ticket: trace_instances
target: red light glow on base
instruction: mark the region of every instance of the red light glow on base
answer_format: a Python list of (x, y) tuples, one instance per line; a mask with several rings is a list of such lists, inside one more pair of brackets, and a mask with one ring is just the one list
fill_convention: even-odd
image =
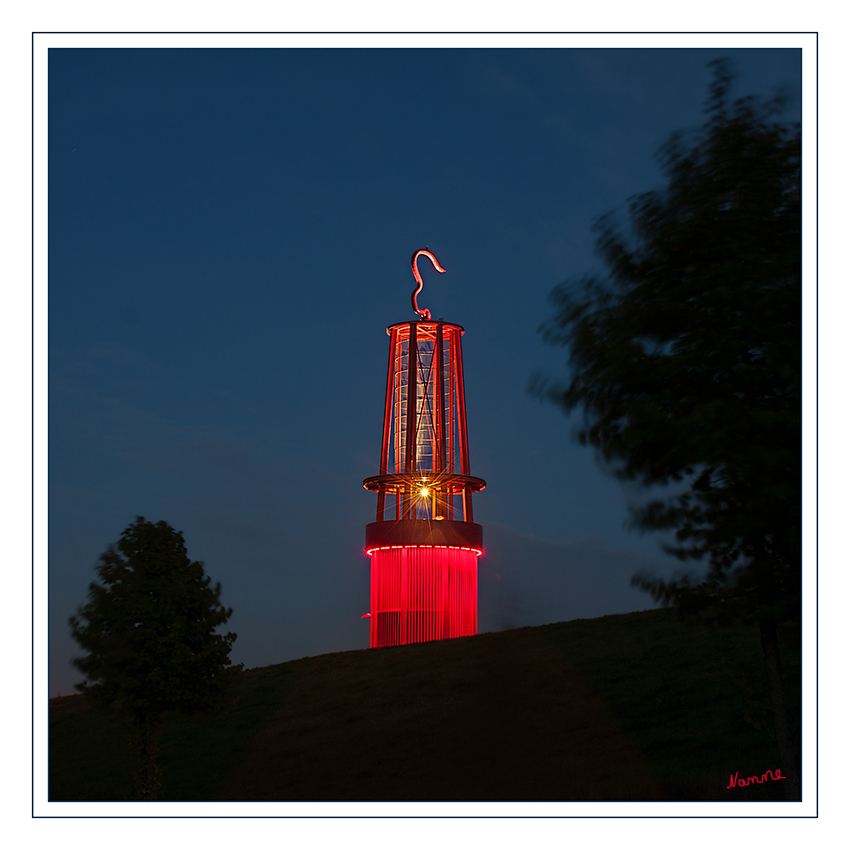
[(477, 634), (477, 560), (481, 550), (461, 547), (416, 545), (379, 547), (368, 550), (371, 560), (371, 590), (370, 647), (382, 647)]

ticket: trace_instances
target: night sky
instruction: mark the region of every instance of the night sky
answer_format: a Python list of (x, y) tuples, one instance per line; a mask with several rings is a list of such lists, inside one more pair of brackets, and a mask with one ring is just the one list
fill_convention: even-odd
[(768, 95), (780, 85), (790, 93), (788, 119), (800, 116), (801, 52), (795, 49), (380, 49), (52, 49), (49, 53), (49, 434), (48, 459), (50, 696), (69, 693), (81, 676), (69, 663), (77, 652), (66, 621), (85, 599), (98, 557), (139, 514), (183, 531), (190, 557), (200, 560), (234, 611), (228, 627), (239, 635), (231, 659), (251, 667), (368, 645), (369, 569), (363, 550), (364, 525), (374, 520), (375, 498), (360, 483), (378, 470), (388, 339), (386, 325), (412, 319), (410, 255), (427, 244), (448, 272), (438, 276), (422, 261), (424, 288), (418, 303), (467, 330), (463, 339), (472, 474), (486, 479), (488, 489), (474, 497), (475, 520), (483, 525), (485, 554), (480, 563), (479, 632), (646, 609), (653, 601), (628, 585), (637, 569), (667, 574), (683, 566), (661, 552), (659, 535), (642, 536), (626, 527), (628, 503), (641, 496), (611, 479), (570, 435), (576, 424), (526, 389), (534, 372), (566, 377), (566, 352), (545, 346), (537, 328), (552, 315), (546, 296), (560, 282), (597, 268), (591, 225), (595, 216), (624, 206), (629, 196), (664, 185), (654, 155), (671, 131), (700, 126), (714, 58), (727, 57), (738, 75), (734, 93)]

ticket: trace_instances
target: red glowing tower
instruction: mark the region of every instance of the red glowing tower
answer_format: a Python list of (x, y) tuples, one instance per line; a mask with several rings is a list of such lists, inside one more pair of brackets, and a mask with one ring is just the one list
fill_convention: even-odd
[(370, 647), (379, 647), (469, 635), (477, 633), (477, 559), (481, 555), (482, 527), (473, 522), (471, 494), (485, 488), (484, 480), (470, 476), (461, 349), (462, 327), (441, 320), (432, 321), (430, 311), (416, 304), (423, 284), (416, 265), (419, 256), (427, 257), (438, 272), (445, 272), (431, 251), (419, 250), (412, 255), (412, 270), (418, 285), (410, 298), (419, 320), (389, 326), (390, 345), (379, 475), (365, 479), (363, 487), (378, 493), (376, 522), (366, 526), (366, 550), (371, 560)]

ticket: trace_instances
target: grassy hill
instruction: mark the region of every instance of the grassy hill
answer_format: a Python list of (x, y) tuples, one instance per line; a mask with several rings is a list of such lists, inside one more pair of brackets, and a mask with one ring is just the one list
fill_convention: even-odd
[[(731, 772), (747, 776), (779, 767), (777, 749), (768, 732), (747, 722), (769, 706), (757, 629), (714, 629), (680, 622), (672, 611), (655, 610), (399, 647), (333, 653), (244, 671), (233, 706), (204, 721), (170, 719), (161, 740), (162, 800), (331, 801), (456, 800), (460, 801), (681, 800), (783, 800), (783, 781), (726, 790)], [(81, 695), (50, 700), (50, 797), (52, 801), (133, 799), (120, 721)], [(792, 716), (799, 716), (800, 644), (791, 631), (783, 636), (783, 660)]]

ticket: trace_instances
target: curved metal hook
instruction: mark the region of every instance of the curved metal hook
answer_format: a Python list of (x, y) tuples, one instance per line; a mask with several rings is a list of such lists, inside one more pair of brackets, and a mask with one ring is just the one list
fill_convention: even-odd
[(438, 272), (443, 273), (446, 271), (432, 253), (425, 249), (419, 249), (413, 253), (411, 261), (413, 273), (418, 285), (411, 296), (411, 300), (414, 311), (427, 321), (431, 319), (431, 311), (425, 308), (420, 309), (417, 303), (417, 297), (423, 287), (423, 282), (417, 268), (417, 260), (420, 255), (423, 255), (430, 259), (434, 267)]

